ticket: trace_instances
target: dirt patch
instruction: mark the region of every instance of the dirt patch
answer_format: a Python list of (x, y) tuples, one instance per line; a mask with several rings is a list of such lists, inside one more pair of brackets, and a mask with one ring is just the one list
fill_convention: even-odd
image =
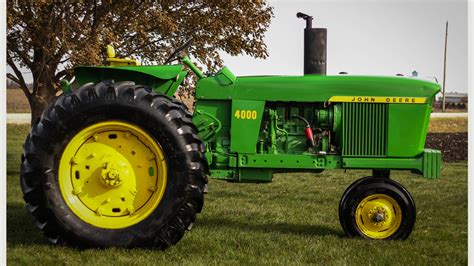
[(425, 146), (427, 148), (437, 149), (442, 151), (442, 161), (447, 162), (468, 161), (468, 135), (466, 131), (461, 133), (428, 133)]

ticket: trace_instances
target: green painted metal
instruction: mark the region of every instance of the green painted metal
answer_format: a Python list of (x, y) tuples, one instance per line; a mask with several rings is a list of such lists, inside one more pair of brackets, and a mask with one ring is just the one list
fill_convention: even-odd
[(202, 100), (196, 103), (195, 110), (193, 116), (193, 123), (197, 126), (199, 136), (206, 144), (206, 155), (211, 171), (218, 170), (218, 176), (222, 176), (222, 169), (229, 170), (230, 152), (231, 106), (231, 102), (227, 100)]
[(390, 170), (390, 169), (416, 170), (420, 172), (422, 171), (422, 157), (418, 158), (375, 158), (359, 157), (357, 158), (347, 157), (343, 159), (343, 169), (386, 169)]
[(192, 72), (196, 75), (198, 79), (202, 79), (204, 76), (204, 75), (198, 68), (190, 59), (188, 56), (184, 56), (182, 60), (183, 64), (184, 64), (190, 68)]
[(229, 181), (238, 181), (238, 177), (236, 175), (236, 171), (233, 169), (224, 170), (218, 169), (210, 169), (210, 176), (215, 179), (217, 179)]
[(423, 155), (423, 167), (422, 171), (424, 177), (432, 179), (440, 178), (441, 174), (440, 175), (441, 163), (441, 151), (437, 150), (429, 149), (425, 149)]
[(76, 79), (79, 84), (83, 84), (91, 82), (96, 83), (106, 80), (123, 81), (133, 81), (137, 84), (149, 86), (155, 91), (165, 94), (169, 96), (173, 96), (179, 86), (184, 80), (188, 72), (183, 70), (184, 69), (183, 65), (166, 65), (162, 66), (90, 66), (76, 67), (74, 70)]
[[(226, 122), (230, 120), (230, 133), (227, 137), (231, 148), (221, 146), (222, 151), (213, 150), (220, 154), (227, 153), (233, 157), (228, 160), (228, 169), (235, 169), (234, 182), (240, 174), (240, 170), (245, 168), (273, 170), (288, 169), (292, 170), (303, 169), (310, 171), (335, 168), (350, 169), (354, 168), (377, 169), (407, 169), (423, 174), (421, 162), (433, 96), (439, 91), (439, 85), (423, 81), (397, 77), (316, 76), (288, 77), (247, 77), (227, 78), (221, 71), (215, 76), (201, 79), (197, 86), (196, 94), (198, 111), (205, 106), (202, 101), (209, 103), (219, 99), (231, 107), (230, 117), (222, 117)], [(424, 97), (425, 101), (415, 104), (387, 103), (340, 103), (326, 104), (332, 96), (361, 96), (359, 95), (382, 97)], [(306, 142), (303, 122), (292, 118), (296, 114), (306, 116), (313, 125), (332, 132), (334, 134), (320, 134), (317, 146), (309, 148)], [(237, 110), (256, 107), (244, 107), (242, 103), (252, 104), (257, 101), (260, 106), (264, 106), (262, 118), (255, 121), (237, 119), (233, 116)], [(332, 164), (315, 165), (311, 162), (315, 156), (319, 158), (332, 158)], [(261, 174), (257, 174), (250, 182), (255, 182)], [(266, 178), (267, 174), (263, 174), (262, 181)], [(247, 171), (246, 176), (253, 174)], [(194, 115), (198, 120), (199, 114)]]
[(195, 123), (198, 129), (199, 135), (202, 140), (207, 141), (209, 140), (221, 131), (222, 127), (222, 124), (219, 119), (215, 116), (207, 112), (200, 109), (197, 109), (195, 112), (197, 118), (194, 123)]
[(66, 79), (62, 79), (60, 80), (60, 84), (61, 90), (62, 90), (64, 94), (68, 94), (71, 93), (72, 89), (70, 84), (69, 81), (65, 80)]
[(387, 151), (387, 156), (392, 157), (414, 157), (420, 155), (423, 151), (428, 128), (431, 111), (432, 107), (428, 105), (419, 105), (417, 104), (409, 105), (389, 104), (388, 128)]
[(238, 168), (261, 168), (284, 169), (309, 169), (307, 170), (316, 169), (334, 169), (341, 168), (342, 164), (342, 157), (338, 155), (326, 155), (304, 154), (299, 155), (291, 154), (238, 154)]
[[(274, 172), (289, 171), (310, 171), (319, 172), (325, 169), (400, 169), (411, 170), (428, 178), (436, 178), (440, 176), (441, 157), (439, 151), (425, 150), (424, 145), (434, 96), (440, 89), (439, 84), (403, 77), (335, 76), (307, 75), (303, 76), (282, 76), (236, 77), (227, 66), (214, 75), (206, 77), (187, 57), (183, 57), (183, 65), (160, 66), (80, 67), (75, 69), (76, 80), (81, 84), (111, 79), (118, 81), (132, 80), (136, 83), (152, 87), (155, 91), (172, 96), (188, 73), (184, 69), (184, 64), (197, 76), (195, 109), (192, 117), (200, 138), (205, 142), (207, 159), (211, 176), (218, 179), (237, 182), (270, 182)], [(307, 139), (307, 122), (314, 137), (315, 146)]]
[(343, 133), (342, 140), (342, 156), (353, 157), (359, 156), (366, 157), (385, 157), (387, 154), (386, 150), (387, 136), (387, 114), (388, 104), (378, 103), (371, 103), (367, 104), (361, 103), (343, 103), (343, 118), (342, 129)]
[(335, 144), (338, 145), (342, 145), (342, 136), (343, 130), (342, 121), (343, 113), (342, 108), (342, 104), (335, 104), (333, 108), (333, 115), (334, 119), (332, 128), (335, 134)]
[(227, 85), (234, 84), (236, 80), (236, 76), (232, 73), (228, 67), (223, 67), (217, 74), (215, 77), (219, 84), (223, 85)]
[(433, 97), (440, 89), (438, 84), (410, 78), (396, 77), (348, 76), (350, 75), (336, 76), (304, 75), (306, 76), (272, 76), (250, 77), (236, 77), (235, 86), (231, 86), (222, 91), (215, 77), (204, 78), (201, 86), (198, 86), (196, 93), (197, 99), (228, 99), (228, 98), (244, 100), (281, 101), (308, 102), (323, 102), (327, 101), (334, 96), (370, 96), (393, 97), (426, 97), (430, 102)]
[(278, 116), (276, 111), (272, 109), (270, 109), (269, 111), (268, 109), (269, 119), (269, 128), (268, 132), (270, 137), (269, 138), (269, 153), (275, 154), (278, 153), (277, 146), (277, 131), (278, 127), (277, 126), (277, 122)]
[(272, 180), (273, 174), (273, 170), (272, 169), (268, 169), (258, 168), (259, 169), (251, 168), (243, 168), (238, 170), (238, 175), (235, 181), (241, 182), (254, 183), (262, 183), (271, 182)]
[(254, 101), (232, 100), (231, 125), (231, 133), (232, 138), (230, 150), (231, 152), (240, 153), (256, 153), (256, 149), (257, 141), (265, 103), (264, 101)]
[(342, 158), (342, 164), (344, 169), (382, 169), (411, 170), (428, 178), (433, 179), (440, 178), (441, 162), (441, 152), (438, 150), (428, 149), (424, 149), (421, 156), (413, 158)]

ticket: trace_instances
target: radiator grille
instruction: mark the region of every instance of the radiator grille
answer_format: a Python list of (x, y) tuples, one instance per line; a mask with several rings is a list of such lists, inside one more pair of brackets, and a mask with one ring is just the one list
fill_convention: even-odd
[(343, 125), (342, 152), (342, 156), (354, 156), (377, 157), (381, 157), (386, 156), (387, 115), (387, 111), (388, 105), (383, 103), (343, 103), (343, 112), (342, 121)]

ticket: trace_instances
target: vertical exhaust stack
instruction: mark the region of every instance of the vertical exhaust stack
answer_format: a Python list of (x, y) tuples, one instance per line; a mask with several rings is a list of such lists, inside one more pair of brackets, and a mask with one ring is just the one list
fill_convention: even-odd
[(306, 22), (306, 27), (304, 31), (304, 74), (313, 74), (326, 75), (327, 41), (327, 28), (312, 28), (312, 23), (313, 17), (303, 13), (299, 12), (296, 15), (296, 16), (305, 20)]

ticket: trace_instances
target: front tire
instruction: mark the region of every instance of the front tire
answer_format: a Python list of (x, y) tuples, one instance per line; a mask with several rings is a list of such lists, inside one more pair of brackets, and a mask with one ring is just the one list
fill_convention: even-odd
[(166, 96), (153, 93), (151, 89), (128, 82), (115, 83), (109, 81), (95, 84), (87, 84), (68, 95), (61, 97), (47, 109), (34, 125), (26, 140), (22, 157), (21, 184), (28, 210), (32, 215), (37, 225), (52, 243), (65, 243), (77, 246), (100, 247), (120, 246), (124, 247), (151, 246), (163, 249), (178, 242), (192, 225), (203, 206), (204, 187), (207, 182), (207, 162), (204, 156), (204, 147), (191, 120), (191, 115), (182, 104)]
[(358, 180), (351, 184), (344, 193), (339, 204), (339, 217), (341, 225), (348, 237), (362, 237), (368, 239), (388, 240), (405, 239), (411, 234), (416, 220), (416, 209), (414, 200), (408, 191), (398, 183), (388, 178), (381, 178), (367, 177)]

